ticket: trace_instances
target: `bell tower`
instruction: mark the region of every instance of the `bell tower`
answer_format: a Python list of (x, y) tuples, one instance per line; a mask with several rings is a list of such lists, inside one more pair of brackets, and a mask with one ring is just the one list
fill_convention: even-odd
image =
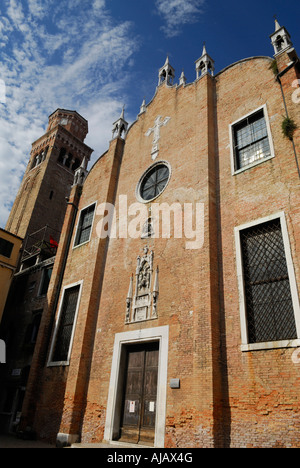
[(272, 44), (274, 48), (275, 54), (274, 56), (276, 57), (282, 53), (293, 47), (290, 34), (289, 33), (285, 27), (281, 27), (277, 19), (275, 19), (275, 32), (270, 36)]
[(204, 43), (203, 50), (201, 57), (195, 62), (196, 66), (196, 70), (197, 78), (198, 79), (207, 73), (214, 77), (214, 71), (215, 67), (214, 65), (214, 61), (211, 57), (207, 52), (206, 46)]
[(158, 86), (159, 86), (163, 83), (167, 84), (167, 85), (171, 86), (174, 84), (175, 72), (174, 68), (171, 66), (169, 60), (169, 58), (168, 55), (166, 61), (164, 65), (159, 71), (159, 79)]
[(70, 193), (76, 171), (83, 166), (85, 171), (93, 150), (84, 143), (88, 130), (88, 122), (75, 111), (58, 109), (50, 116), (46, 133), (33, 143), (29, 162), (16, 198), (6, 225), (6, 230), (22, 238), (26, 237), (42, 230), (46, 227), (48, 231), (46, 235), (58, 243), (66, 209), (66, 198)]

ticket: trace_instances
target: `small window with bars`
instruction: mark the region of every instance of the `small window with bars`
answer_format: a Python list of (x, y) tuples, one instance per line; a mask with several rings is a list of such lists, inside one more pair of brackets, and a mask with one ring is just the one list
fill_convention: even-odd
[(63, 299), (59, 316), (58, 328), (56, 334), (54, 338), (54, 344), (51, 355), (51, 362), (54, 363), (68, 362), (70, 349), (78, 303), (78, 301), (80, 290), (80, 284), (71, 288), (65, 289)]
[(289, 277), (280, 218), (275, 219), (240, 231), (240, 236), (243, 272), (247, 330), (249, 343), (258, 343), (297, 339), (297, 331)]
[(262, 109), (233, 125), (234, 165), (235, 172), (250, 166), (254, 165), (272, 156), (271, 148), (266, 119), (264, 109)]
[(87, 242), (91, 239), (90, 238), (93, 222), (95, 210), (95, 204), (94, 204), (81, 211), (79, 222), (76, 235), (74, 246), (78, 246)]

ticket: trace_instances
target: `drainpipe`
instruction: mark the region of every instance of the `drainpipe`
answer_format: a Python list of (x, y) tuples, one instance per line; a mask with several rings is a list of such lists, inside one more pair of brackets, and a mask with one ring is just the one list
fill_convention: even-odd
[[(277, 80), (280, 86), (284, 104), (285, 109), (287, 118), (289, 118), (289, 114), (288, 111), (285, 97), (282, 85), (281, 78), (284, 75), (299, 62), (299, 59), (295, 60), (293, 60), (287, 67), (276, 76), (276, 80)], [(293, 147), (297, 169), (299, 177), (300, 179), (300, 169), (297, 154), (295, 145), (293, 137), (292, 136), (291, 140)]]

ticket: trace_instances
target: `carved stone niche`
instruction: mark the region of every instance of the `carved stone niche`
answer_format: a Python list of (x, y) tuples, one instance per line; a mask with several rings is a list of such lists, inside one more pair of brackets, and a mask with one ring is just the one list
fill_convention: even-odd
[(158, 277), (159, 273), (158, 266), (153, 276), (153, 261), (154, 255), (152, 251), (149, 253), (148, 247), (144, 247), (144, 253), (143, 257), (137, 256), (137, 265), (135, 277), (135, 293), (133, 296), (133, 288), (134, 276), (132, 275), (126, 302), (126, 313), (125, 322), (126, 324), (139, 322), (158, 318), (157, 311), (157, 304), (159, 292), (159, 279)]

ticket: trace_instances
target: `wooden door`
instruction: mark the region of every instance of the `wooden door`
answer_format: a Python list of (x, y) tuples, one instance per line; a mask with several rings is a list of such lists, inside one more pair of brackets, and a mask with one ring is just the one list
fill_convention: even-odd
[(145, 345), (127, 346), (127, 359), (123, 405), (123, 410), (121, 420), (121, 426), (120, 430), (121, 436), (120, 440), (138, 444), (139, 443), (154, 444), (157, 396), (157, 382), (159, 354), (159, 343), (152, 343)]

